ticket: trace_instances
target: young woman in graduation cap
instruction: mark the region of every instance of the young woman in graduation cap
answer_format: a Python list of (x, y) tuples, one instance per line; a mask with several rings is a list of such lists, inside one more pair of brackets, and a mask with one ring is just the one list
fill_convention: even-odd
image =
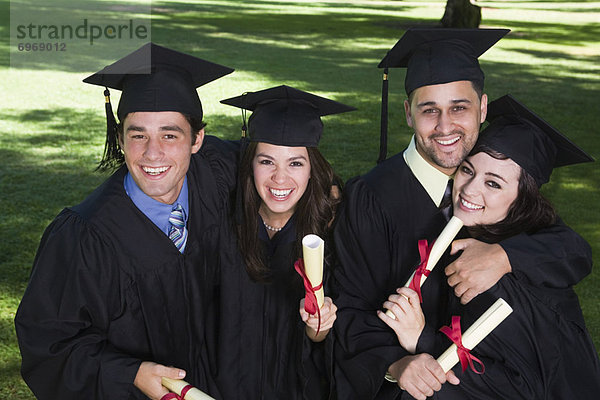
[(329, 391), (326, 350), (331, 344), (326, 338), (336, 316), (336, 308), (325, 289), (325, 302), (319, 314), (309, 315), (304, 309), (305, 290), (302, 277), (295, 271), (295, 262), (302, 257), (301, 240), (306, 234), (316, 234), (326, 241), (325, 270), (331, 253), (328, 238), (336, 207), (340, 200), (339, 179), (317, 148), (323, 129), (320, 116), (350, 111), (355, 108), (287, 86), (280, 86), (221, 101), (253, 112), (248, 121), (248, 142), (243, 139), (238, 185), (237, 226), (238, 243), (244, 266), (239, 264), (228, 271), (224, 269), (221, 289), (225, 299), (231, 294), (234, 303), (243, 304), (228, 313), (223, 332), (243, 332), (243, 341), (231, 346), (235, 338), (225, 339), (228, 348), (220, 352), (219, 361), (229, 376), (235, 376), (236, 385), (228, 385), (226, 376), (221, 391), (224, 398), (279, 399), (327, 398)]
[[(383, 305), (393, 311), (396, 321), (381, 312), (379, 317), (395, 330), (401, 345), (417, 355), (405, 357), (404, 372), (398, 384), (416, 398), (424, 399), (437, 389), (436, 398), (445, 399), (572, 399), (594, 399), (600, 391), (600, 368), (597, 353), (585, 325), (577, 296), (571, 287), (549, 288), (544, 285), (544, 275), (536, 283), (518, 274), (508, 274), (490, 289), (463, 307), (450, 288), (435, 288), (423, 283), (423, 299), (431, 290), (448, 290), (448, 309), (443, 312), (450, 325), (450, 316), (461, 316), (459, 329), (463, 332), (498, 298), (504, 298), (512, 307), (514, 312), (472, 351), (476, 358), (470, 370), (457, 374), (461, 380), (457, 386), (445, 384), (446, 376), (431, 355), (438, 356), (452, 343), (445, 334), (426, 324), (416, 292), (403, 287)], [(470, 236), (489, 242), (496, 242), (523, 233), (532, 233), (557, 222), (558, 218), (552, 206), (540, 193), (539, 187), (548, 181), (554, 167), (594, 160), (552, 127), (512, 97), (505, 96), (489, 104), (488, 113), (489, 126), (483, 130), (476, 145), (456, 173), (452, 199), (454, 215), (463, 221)], [(418, 370), (418, 361), (430, 364), (431, 370)], [(420, 381), (409, 378), (410, 373), (420, 374)], [(544, 269), (553, 268), (551, 256)], [(424, 384), (429, 376), (433, 385)]]

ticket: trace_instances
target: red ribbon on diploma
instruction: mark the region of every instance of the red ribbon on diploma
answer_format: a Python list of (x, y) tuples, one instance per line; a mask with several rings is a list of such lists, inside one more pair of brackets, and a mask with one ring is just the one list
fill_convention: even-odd
[(418, 247), (421, 261), (420, 262), (416, 269), (412, 279), (408, 287), (412, 289), (418, 294), (420, 302), (421, 303), (423, 302), (422, 298), (421, 289), (421, 279), (422, 275), (428, 276), (432, 272), (426, 268), (431, 250), (435, 241), (429, 247), (427, 240), (418, 240)]
[(182, 390), (180, 395), (177, 394), (172, 392), (165, 395), (160, 399), (162, 400), (184, 400), (186, 395), (188, 391), (192, 389), (194, 387), (191, 385), (186, 385)]
[[(481, 361), (470, 353), (470, 350), (463, 346), (460, 322), (460, 316), (452, 316), (451, 327), (445, 326), (439, 329), (443, 333), (457, 346), (457, 352), (462, 368), (463, 373), (469, 365), (472, 371), (478, 374), (483, 374), (485, 371), (485, 366)], [(481, 365), (482, 368), (480, 372), (475, 368), (474, 361)]]
[(321, 319), (320, 315), (320, 311), (315, 293), (318, 290), (322, 288), (323, 284), (322, 282), (313, 288), (312, 284), (306, 274), (303, 260), (304, 259), (300, 258), (295, 262), (294, 267), (295, 269), (303, 279), (305, 291), (305, 302), (304, 307), (306, 312), (308, 312), (311, 316), (317, 313), (318, 317), (318, 327), (316, 333), (318, 335), (320, 328)]

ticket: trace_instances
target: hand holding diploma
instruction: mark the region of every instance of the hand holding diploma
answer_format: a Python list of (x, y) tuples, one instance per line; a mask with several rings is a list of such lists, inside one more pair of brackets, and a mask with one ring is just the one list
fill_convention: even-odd
[[(380, 319), (393, 329), (397, 336), (399, 344), (410, 353), (415, 353), (418, 340), (425, 326), (425, 317), (422, 311), (418, 295), (415, 291), (406, 287), (397, 289), (397, 294), (391, 295), (383, 305), (388, 311), (385, 313), (378, 310), (377, 314)], [(393, 319), (387, 314), (391, 312), (394, 317)]]
[(324, 303), (324, 291), (322, 286), (323, 270), (324, 246), (324, 241), (319, 236), (312, 234), (304, 236), (302, 242), (304, 266), (306, 275), (314, 292), (316, 299), (318, 308), (322, 307)]
[(162, 379), (162, 385), (168, 389), (173, 392), (163, 396), (161, 400), (177, 399), (186, 400), (214, 400), (214, 398), (208, 395), (184, 381), (180, 379), (172, 379), (164, 377)]
[(413, 397), (418, 400), (425, 400), (441, 389), (443, 384), (448, 383), (453, 385), (457, 385), (461, 382), (452, 371), (445, 373), (437, 361), (430, 355), (426, 353), (421, 354), (406, 356), (390, 365), (389, 370), (390, 378), (392, 382), (396, 382), (400, 389), (406, 391)]
[(473, 357), (469, 352), (500, 324), (513, 310), (503, 299), (499, 298), (496, 302), (461, 335), (460, 325), (456, 323), (459, 317), (453, 317), (452, 328), (444, 326), (441, 330), (458, 343), (450, 346), (436, 361), (430, 355), (425, 353), (412, 356), (406, 356), (390, 365), (387, 379), (397, 382), (399, 387), (407, 392), (417, 399), (425, 399), (430, 396), (436, 391), (440, 390), (442, 385), (446, 382), (456, 385), (459, 381), (452, 371), (453, 366), (460, 360), (464, 371), (468, 365), (477, 373), (483, 373), (484, 369), (482, 364), (482, 371), (477, 371), (473, 364), (473, 360), (480, 361)]
[[(420, 288), (425, 281), (430, 271), (434, 268), (441, 257), (463, 226), (463, 222), (458, 218), (454, 216), (449, 221), (446, 226), (435, 241), (431, 247), (427, 246), (427, 241), (419, 241), (419, 251), (421, 255), (421, 263), (410, 277), (404, 286), (409, 287), (416, 291), (421, 301)], [(395, 318), (394, 313), (388, 310), (386, 313), (390, 318)]]
[(323, 306), (325, 299), (322, 279), (323, 273), (324, 242), (318, 235), (310, 234), (304, 237), (302, 241), (303, 255), (303, 259), (299, 259), (294, 266), (297, 272), (302, 276), (306, 293), (303, 305), (304, 310), (311, 315), (317, 314), (318, 324), (313, 340), (317, 338), (319, 334), (321, 322), (321, 312), (320, 310)]
[(332, 327), (337, 317), (337, 307), (329, 297), (325, 296), (324, 300), (324, 304), (321, 308), (319, 314), (312, 315), (307, 312), (304, 306), (305, 302), (304, 298), (300, 300), (300, 305), (299, 310), (302, 321), (306, 324), (306, 335), (314, 342), (319, 342), (325, 339), (329, 331)]
[(134, 380), (134, 385), (149, 398), (156, 400), (161, 399), (168, 394), (168, 390), (162, 385), (162, 377), (168, 377), (174, 379), (182, 379), (186, 376), (186, 372), (182, 369), (173, 367), (169, 367), (164, 365), (149, 361), (143, 361), (139, 367)]
[(329, 330), (335, 321), (337, 308), (330, 297), (325, 297), (323, 287), (323, 270), (324, 242), (318, 235), (310, 234), (304, 237), (302, 241), (303, 253), (303, 259), (297, 261), (295, 267), (298, 273), (303, 277), (306, 293), (306, 297), (300, 303), (300, 314), (307, 327), (307, 334), (310, 339), (316, 342), (324, 340)]

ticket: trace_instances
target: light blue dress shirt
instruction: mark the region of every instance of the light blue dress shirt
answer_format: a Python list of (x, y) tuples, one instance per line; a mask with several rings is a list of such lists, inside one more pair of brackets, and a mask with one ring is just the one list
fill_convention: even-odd
[[(184, 211), (184, 219), (187, 225), (189, 210), (188, 194), (187, 177), (185, 177), (184, 183), (177, 199), (172, 205), (168, 204), (162, 203), (145, 194), (138, 186), (129, 172), (124, 179), (124, 187), (127, 194), (139, 210), (143, 212), (157, 227), (168, 236), (170, 228), (169, 217), (171, 212), (179, 203)], [(186, 245), (183, 245), (180, 251), (183, 252)]]

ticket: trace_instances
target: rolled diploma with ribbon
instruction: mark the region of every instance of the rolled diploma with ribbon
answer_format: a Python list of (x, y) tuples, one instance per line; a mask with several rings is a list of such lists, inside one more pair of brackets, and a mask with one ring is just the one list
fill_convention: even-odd
[[(452, 216), (443, 230), (435, 241), (428, 258), (426, 269), (430, 271), (434, 268), (441, 257), (463, 226), (463, 222), (457, 216)], [(404, 286), (408, 288), (416, 272), (413, 272)], [(427, 277), (424, 273), (420, 280), (420, 286), (422, 286)], [(395, 319), (394, 313), (387, 309), (386, 314), (390, 317)]]
[[(173, 379), (162, 377), (162, 385), (171, 391), (179, 396), (181, 395), (183, 389), (191, 385), (183, 380)], [(195, 387), (191, 387), (185, 394), (183, 399), (188, 400), (215, 400), (214, 398), (206, 394)]]
[[(321, 285), (323, 276), (324, 242), (318, 235), (310, 234), (305, 236), (302, 240), (304, 266), (306, 275), (310, 281), (313, 288)], [(318, 307), (321, 308), (324, 303), (324, 291), (322, 287), (315, 291)]]
[[(500, 324), (513, 311), (510, 305), (504, 299), (500, 298), (462, 334), (462, 343), (465, 348), (471, 350), (476, 346)], [(437, 360), (445, 372), (451, 370), (459, 361), (456, 344), (452, 344)]]

